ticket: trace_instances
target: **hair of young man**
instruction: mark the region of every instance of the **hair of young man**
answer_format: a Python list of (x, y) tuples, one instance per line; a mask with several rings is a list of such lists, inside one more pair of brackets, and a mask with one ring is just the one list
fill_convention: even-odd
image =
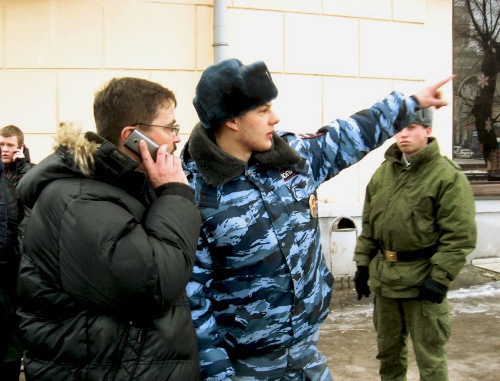
[[(160, 106), (172, 104), (176, 107), (177, 103), (174, 93), (170, 90), (157, 83), (139, 78), (129, 77), (113, 78), (104, 86), (104, 88), (96, 93), (94, 101), (94, 117), (96, 124), (97, 133), (114, 144), (118, 144), (123, 127), (135, 125), (137, 123), (151, 123), (155, 118)], [(141, 129), (148, 130), (149, 126), (141, 126)]]
[(16, 136), (18, 141), (18, 145), (24, 144), (24, 135), (21, 129), (18, 127), (14, 125), (8, 125), (0, 129), (0, 136), (7, 137)]

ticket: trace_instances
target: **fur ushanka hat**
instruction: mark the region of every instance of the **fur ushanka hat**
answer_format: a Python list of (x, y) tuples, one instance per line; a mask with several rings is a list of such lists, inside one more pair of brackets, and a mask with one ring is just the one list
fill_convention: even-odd
[(206, 129), (217, 127), (224, 122), (241, 115), (246, 112), (269, 102), (277, 97), (278, 91), (264, 62), (258, 61), (249, 65), (244, 65), (237, 59), (228, 59), (207, 68), (202, 75), (196, 89), (196, 94), (193, 103), (202, 124)]

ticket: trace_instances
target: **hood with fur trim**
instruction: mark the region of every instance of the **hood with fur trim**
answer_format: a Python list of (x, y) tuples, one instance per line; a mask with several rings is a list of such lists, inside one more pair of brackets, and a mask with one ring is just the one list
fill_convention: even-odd
[(84, 176), (91, 177), (93, 172), (94, 160), (93, 156), (100, 146), (99, 142), (87, 140), (82, 134), (80, 130), (74, 127), (74, 125), (70, 123), (60, 123), (57, 133), (54, 139), (53, 147), (54, 151), (57, 151), (59, 147), (64, 147), (67, 152), (67, 156), (72, 158), (75, 169), (82, 173)]
[(119, 187), (138, 198), (148, 185), (146, 173), (140, 170), (139, 163), (118, 149), (115, 145), (93, 132), (88, 132), (82, 137), (80, 130), (71, 124), (61, 124), (58, 128), (53, 147), (56, 151), (47, 157), (25, 175), (19, 184), (19, 192), (23, 201), (28, 207), (32, 207), (42, 190), (52, 181), (64, 178), (89, 178)]
[[(214, 142), (213, 134), (198, 123), (194, 128), (188, 142), (184, 148), (182, 155), (186, 164), (190, 161), (195, 161), (197, 168), (207, 184), (215, 186), (224, 184), (247, 169), (248, 163), (238, 159), (221, 150)], [(249, 162), (256, 162), (265, 167), (271, 168), (286, 167), (293, 166), (305, 161), (300, 154), (291, 148), (284, 139), (280, 137), (277, 133), (273, 133), (273, 147), (267, 151), (263, 152), (255, 152)]]

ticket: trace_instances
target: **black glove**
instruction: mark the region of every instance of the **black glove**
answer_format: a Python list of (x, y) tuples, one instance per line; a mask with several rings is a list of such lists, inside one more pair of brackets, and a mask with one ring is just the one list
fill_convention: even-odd
[(369, 268), (366, 266), (358, 266), (355, 275), (354, 280), (356, 289), (358, 296), (358, 300), (361, 300), (362, 296), (369, 297), (370, 293), (370, 290), (368, 285), (369, 273)]
[(420, 288), (420, 293), (418, 298), (423, 299), (433, 302), (431, 303), (438, 303), (438, 304), (442, 303), (447, 294), (448, 287), (430, 278), (426, 279)]

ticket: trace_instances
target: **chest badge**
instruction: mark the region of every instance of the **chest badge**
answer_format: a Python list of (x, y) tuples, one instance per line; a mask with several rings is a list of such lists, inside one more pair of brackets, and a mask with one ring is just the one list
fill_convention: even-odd
[(311, 194), (309, 198), (309, 202), (310, 212), (312, 218), (317, 218), (318, 214), (318, 205), (317, 200), (314, 194)]

